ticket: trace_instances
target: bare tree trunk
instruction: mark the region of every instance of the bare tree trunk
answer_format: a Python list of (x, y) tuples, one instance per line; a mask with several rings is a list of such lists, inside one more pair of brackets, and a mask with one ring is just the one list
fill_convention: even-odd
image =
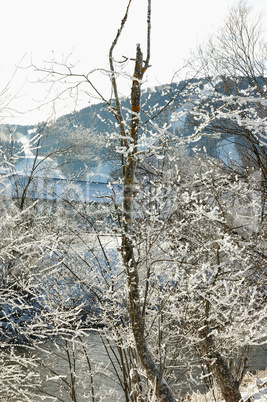
[(239, 384), (234, 378), (227, 364), (220, 354), (216, 351), (211, 353), (208, 356), (209, 359), (212, 360), (211, 369), (213, 373), (220, 388), (223, 397), (226, 402), (239, 402), (242, 398), (239, 389)]
[(141, 83), (143, 75), (143, 56), (139, 45), (137, 45), (136, 59), (134, 77), (132, 86), (131, 101), (132, 106), (131, 108), (130, 141), (128, 151), (127, 159), (123, 170), (124, 174), (123, 199), (123, 222), (122, 245), (122, 255), (127, 274), (129, 294), (129, 312), (136, 346), (140, 361), (151, 383), (155, 385), (157, 395), (161, 401), (169, 401), (174, 402), (175, 399), (168, 385), (164, 379), (162, 374), (155, 363), (153, 358), (148, 348), (145, 335), (145, 324), (140, 302), (139, 285), (138, 265), (135, 260), (134, 251), (134, 234), (132, 229), (133, 215), (133, 208), (132, 204), (134, 195), (137, 145), (139, 120), (140, 119)]
[(111, 81), (114, 93), (116, 107), (112, 111), (119, 124), (121, 139), (121, 145), (128, 153), (122, 154), (123, 182), (123, 203), (122, 226), (122, 256), (127, 276), (129, 296), (129, 313), (137, 351), (142, 365), (150, 382), (155, 386), (157, 396), (161, 401), (168, 402), (175, 402), (175, 399), (167, 383), (163, 377), (163, 371), (159, 370), (148, 348), (145, 335), (145, 322), (142, 313), (139, 290), (139, 284), (138, 265), (135, 260), (134, 251), (134, 234), (132, 229), (133, 219), (133, 201), (135, 190), (135, 177), (140, 115), (141, 93), (141, 84), (144, 73), (149, 66), (150, 54), (151, 10), (151, 0), (146, 1), (148, 5), (147, 12), (147, 56), (144, 62), (142, 53), (139, 43), (137, 47), (135, 65), (131, 94), (131, 116), (129, 138), (127, 138), (117, 87), (115, 71), (113, 63), (113, 51), (116, 45), (127, 20), (129, 8), (132, 0), (128, 0), (128, 6), (120, 27), (110, 49), (109, 56), (111, 75)]
[(212, 334), (210, 333), (210, 329), (208, 320), (210, 308), (210, 304), (209, 301), (206, 301), (206, 319), (204, 323), (205, 324), (204, 328), (202, 332), (204, 336), (200, 346), (201, 352), (203, 357), (214, 376), (219, 387), (223, 397), (226, 402), (238, 402), (242, 400), (242, 398), (239, 389), (239, 383), (235, 379), (232, 373), (225, 360), (217, 350)]
[(202, 352), (206, 361), (206, 363), (210, 369), (216, 380), (217, 384), (219, 387), (224, 400), (227, 402), (239, 402), (242, 398), (239, 389), (239, 383), (235, 379), (232, 374), (226, 362), (222, 356), (213, 348), (216, 346), (206, 346), (210, 343), (210, 339), (202, 346)]

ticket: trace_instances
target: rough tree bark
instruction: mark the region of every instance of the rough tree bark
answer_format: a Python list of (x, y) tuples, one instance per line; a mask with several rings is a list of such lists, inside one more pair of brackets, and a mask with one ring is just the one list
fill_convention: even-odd
[(140, 301), (139, 284), (138, 265), (135, 259), (134, 252), (134, 234), (132, 229), (133, 217), (133, 200), (135, 189), (135, 178), (136, 162), (138, 131), (140, 115), (141, 91), (141, 83), (145, 69), (143, 66), (143, 57), (140, 46), (138, 43), (136, 54), (135, 70), (133, 80), (131, 95), (131, 110), (130, 137), (126, 162), (123, 171), (123, 220), (122, 243), (122, 255), (127, 274), (129, 294), (129, 311), (132, 327), (134, 337), (138, 354), (142, 365), (146, 372), (148, 379), (155, 385), (156, 393), (161, 401), (176, 401), (168, 385), (159, 369), (155, 363), (147, 345), (145, 333), (145, 324)]
[(223, 398), (226, 402), (238, 402), (242, 400), (242, 398), (239, 389), (239, 384), (234, 378), (227, 364), (224, 359), (216, 349), (211, 336), (210, 336), (203, 342), (202, 349), (202, 353), (205, 357), (206, 363), (210, 368), (212, 372), (221, 391)]
[(127, 276), (129, 295), (129, 313), (137, 351), (142, 365), (150, 382), (155, 386), (157, 396), (161, 401), (168, 402), (175, 402), (175, 399), (167, 383), (163, 377), (163, 374), (156, 365), (148, 347), (145, 334), (145, 323), (141, 307), (139, 288), (138, 264), (135, 260), (134, 251), (134, 236), (132, 228), (133, 220), (133, 199), (135, 190), (135, 186), (134, 182), (135, 178), (139, 124), (140, 118), (141, 92), (141, 86), (143, 75), (149, 66), (150, 52), (151, 10), (151, 0), (148, 0), (147, 17), (147, 56), (144, 63), (140, 45), (137, 45), (135, 64), (135, 68), (132, 85), (131, 96), (131, 116), (129, 133), (129, 137), (127, 138), (117, 87), (116, 76), (113, 61), (113, 51), (117, 43), (127, 19), (131, 0), (129, 0), (126, 12), (110, 49), (109, 55), (109, 59), (111, 74), (111, 81), (114, 93), (115, 101), (115, 106), (113, 113), (119, 124), (121, 142), (121, 146), (126, 150), (125, 155), (122, 155), (123, 189), (122, 235), (122, 256)]
[(208, 319), (210, 314), (210, 305), (209, 301), (206, 301), (206, 319), (204, 322), (204, 327), (202, 331), (203, 339), (200, 345), (202, 355), (207, 365), (210, 369), (213, 374), (220, 389), (223, 397), (226, 402), (238, 402), (242, 400), (242, 397), (239, 390), (239, 383), (235, 379), (230, 370), (225, 360), (217, 350), (211, 331)]

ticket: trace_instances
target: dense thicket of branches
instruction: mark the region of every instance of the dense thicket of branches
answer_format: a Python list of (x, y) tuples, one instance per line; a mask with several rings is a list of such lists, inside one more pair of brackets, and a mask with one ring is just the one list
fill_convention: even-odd
[[(43, 148), (42, 159), (38, 159), (44, 131), (40, 131), (30, 149), (34, 162), (26, 181), (21, 181), (15, 167), (22, 154), (22, 144), (2, 140), (1, 153), (0, 291), (1, 399), (16, 401), (56, 400), (162, 401), (174, 401), (193, 387), (200, 386), (214, 395), (218, 391), (225, 401), (241, 400), (240, 384), (246, 371), (251, 348), (266, 345), (266, 169), (266, 103), (265, 62), (257, 22), (250, 20), (248, 7), (242, 1), (219, 34), (220, 44), (211, 42), (198, 53), (203, 79), (186, 83), (183, 90), (173, 94), (168, 106), (179, 99), (177, 110), (170, 109), (170, 125), (160, 126), (154, 117), (166, 112), (167, 106), (160, 109), (156, 106), (142, 119), (141, 89), (143, 76), (150, 64), (151, 1), (147, 1), (147, 54), (145, 60), (138, 43), (131, 73), (131, 103), (128, 111), (122, 111), (118, 89), (116, 64), (113, 53), (127, 20), (131, 4), (130, 0), (118, 31), (109, 51), (109, 77), (115, 101), (104, 101), (117, 122), (117, 131), (107, 135), (109, 144), (120, 157), (122, 175), (117, 179), (123, 191), (111, 185), (108, 194), (100, 195), (97, 203), (74, 202), (71, 197), (73, 186), (53, 202), (55, 188), (47, 186), (48, 201), (35, 200), (34, 180), (39, 170), (52, 155)], [(213, 156), (203, 150), (210, 140), (216, 139), (218, 148), (225, 140), (236, 144), (234, 156), (227, 158)], [(65, 83), (74, 78), (82, 79), (100, 95), (89, 78), (75, 73), (71, 67), (66, 67), (66, 75), (49, 68), (45, 75)], [(13, 193), (6, 193), (7, 185), (15, 186)], [(64, 158), (64, 149), (57, 149), (57, 153)], [(72, 145), (64, 147), (68, 157)]]

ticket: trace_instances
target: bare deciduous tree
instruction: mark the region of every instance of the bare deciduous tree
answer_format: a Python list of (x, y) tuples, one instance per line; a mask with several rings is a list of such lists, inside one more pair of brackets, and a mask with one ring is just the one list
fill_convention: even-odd
[[(223, 123), (237, 124), (241, 118), (244, 130), (251, 130), (250, 109), (237, 107), (245, 97), (232, 99), (228, 93), (218, 91), (211, 77), (205, 77), (204, 88), (197, 82), (182, 86), (190, 92), (181, 99), (177, 115), (187, 114), (200, 123), (194, 127), (191, 137), (179, 137), (168, 125), (160, 127), (154, 118), (159, 113), (156, 108), (142, 120), (141, 88), (144, 74), (150, 66), (151, 0), (147, 0), (147, 53), (144, 60), (140, 43), (136, 46), (129, 107), (125, 114), (119, 94), (116, 66), (113, 54), (126, 23), (131, 4), (129, 0), (122, 21), (109, 52), (109, 71), (104, 70), (111, 82), (113, 98), (107, 102), (87, 75), (76, 74), (74, 68), (52, 62), (51, 69), (42, 70), (57, 81), (77, 80), (91, 86), (117, 121), (117, 131), (107, 136), (120, 156), (122, 176), (118, 180), (123, 189), (121, 193), (109, 184), (109, 192), (99, 196), (99, 203), (88, 204), (59, 196), (56, 212), (51, 206), (49, 213), (31, 199), (18, 208), (14, 199), (7, 208), (3, 198), (2, 208), (5, 218), (1, 224), (0, 258), (2, 271), (0, 295), (2, 301), (1, 320), (6, 328), (1, 334), (1, 345), (9, 347), (10, 338), (17, 340), (21, 337), (29, 343), (32, 352), (29, 367), (36, 364), (47, 377), (44, 381), (37, 376), (38, 391), (41, 396), (76, 401), (82, 396), (95, 402), (99, 397), (132, 402), (157, 400), (174, 401), (181, 397), (181, 383), (207, 385), (211, 391), (217, 384), (225, 401), (236, 402), (241, 399), (239, 386), (245, 371), (249, 347), (265, 344), (266, 302), (264, 235), (266, 222), (259, 218), (260, 201), (257, 178), (228, 170), (219, 160), (186, 148), (189, 142), (207, 134), (208, 128), (220, 117)], [(96, 359), (95, 338), (102, 345), (103, 361)], [(255, 137), (263, 123), (261, 114), (256, 115)], [(210, 99), (207, 95), (207, 79), (215, 89)], [(58, 390), (41, 389), (54, 381)], [(36, 398), (36, 389), (24, 395)], [(102, 387), (97, 383), (101, 375), (105, 382)], [(119, 387), (119, 391), (109, 384), (110, 379)], [(171, 101), (182, 94), (178, 90)], [(218, 135), (219, 129), (213, 126), (214, 134)]]

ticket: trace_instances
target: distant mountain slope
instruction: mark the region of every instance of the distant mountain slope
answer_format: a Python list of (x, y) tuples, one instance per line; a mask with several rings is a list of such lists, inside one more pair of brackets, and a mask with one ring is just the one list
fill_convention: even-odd
[[(101, 163), (105, 161), (105, 176), (113, 169), (112, 165), (118, 163), (119, 158), (114, 149), (114, 141), (109, 139), (110, 134), (118, 132), (118, 125), (107, 104), (101, 103), (91, 105), (81, 110), (71, 113), (59, 118), (52, 124), (48, 126), (41, 124), (37, 127), (32, 126), (0, 126), (1, 138), (7, 138), (13, 132), (14, 146), (18, 148), (18, 144), (24, 144), (24, 152), (27, 153), (27, 141), (32, 141), (39, 129), (43, 136), (40, 144), (37, 144), (39, 156), (49, 155), (55, 159), (65, 176), (70, 177), (74, 174), (78, 179), (86, 178), (88, 174), (99, 172)], [(191, 120), (190, 109), (196, 100), (196, 96), (202, 96), (207, 89), (205, 88), (206, 80), (195, 79), (189, 82), (199, 89), (195, 93), (187, 92), (188, 81), (164, 85), (144, 90), (142, 96), (141, 126), (150, 118), (157, 127), (166, 127), (174, 134), (181, 137), (186, 137), (193, 134), (195, 128)], [(230, 155), (238, 160), (238, 145), (235, 138), (230, 131), (228, 136), (227, 131), (221, 138), (205, 137), (198, 141), (198, 145), (205, 146), (209, 154), (218, 158), (225, 159)], [(121, 102), (122, 111), (127, 122), (127, 116), (130, 112), (130, 98), (123, 98)], [(247, 83), (241, 81), (240, 88), (246, 87)], [(217, 92), (224, 92), (223, 88), (218, 85)], [(187, 112), (182, 115), (178, 112), (183, 112), (186, 108)]]
[[(62, 168), (63, 174), (70, 177), (73, 173), (80, 178), (85, 177), (84, 168), (88, 167), (87, 171), (98, 169), (98, 165), (102, 161), (106, 162), (118, 159), (112, 147), (106, 147), (107, 143), (106, 134), (110, 134), (118, 130), (114, 116), (110, 112), (107, 105), (103, 103), (91, 105), (81, 110), (63, 116), (59, 118), (51, 125), (47, 126), (42, 123), (38, 126), (28, 125), (24, 126), (18, 125), (0, 126), (0, 132), (5, 133), (6, 140), (11, 132), (14, 143), (13, 145), (17, 150), (21, 144), (32, 140), (38, 131), (43, 132), (43, 137), (41, 141), (41, 145), (38, 151), (41, 156), (54, 153), (54, 157)], [(181, 88), (186, 84), (182, 82), (178, 84), (161, 86), (143, 91), (142, 98), (143, 111), (141, 118), (144, 123), (148, 115), (156, 115), (160, 109), (164, 108), (178, 88)], [(171, 108), (166, 111), (154, 119), (155, 123), (162, 124), (168, 124), (169, 117)], [(78, 152), (59, 152), (73, 145), (77, 151), (79, 142), (83, 146), (82, 141), (85, 141), (86, 145), (83, 150), (82, 155)], [(130, 101), (126, 98), (121, 101), (123, 112), (126, 118), (130, 108)], [(172, 107), (178, 102), (174, 101)], [(91, 140), (85, 137), (91, 136)], [(97, 144), (97, 136), (100, 140)], [(86, 157), (86, 149), (89, 153)]]

